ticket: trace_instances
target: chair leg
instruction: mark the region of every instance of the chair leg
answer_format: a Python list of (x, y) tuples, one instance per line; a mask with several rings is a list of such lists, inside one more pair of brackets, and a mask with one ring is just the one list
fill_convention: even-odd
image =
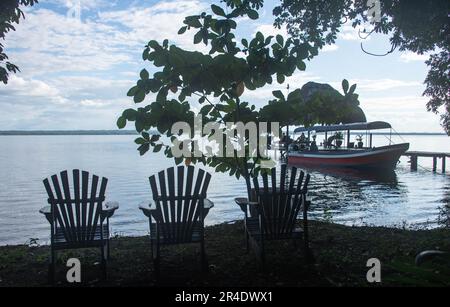
[(314, 256), (310, 248), (309, 243), (308, 237), (306, 233), (303, 238), (304, 244), (304, 254), (306, 261), (307, 264), (313, 264), (315, 261)]
[(202, 272), (207, 272), (208, 270), (208, 263), (206, 255), (204, 239), (203, 241), (202, 239), (201, 244), (201, 264)]
[(107, 249), (106, 245), (105, 245), (101, 247), (101, 261), (102, 275), (102, 279), (106, 280), (107, 278), (107, 262), (105, 253), (105, 249)]
[[(160, 275), (160, 248), (159, 244), (156, 244), (156, 255), (153, 255), (152, 254), (154, 266), (156, 278), (159, 279)], [(153, 254), (153, 252), (151, 253)]]
[(245, 228), (246, 243), (246, 250), (248, 254), (249, 251), (249, 235), (247, 230)]
[(265, 250), (264, 241), (265, 240), (261, 239), (259, 248), (260, 258), (262, 269), (264, 272), (265, 268), (266, 259)]
[(50, 259), (49, 270), (48, 281), (50, 285), (53, 285), (55, 281), (55, 269), (56, 255), (56, 251), (52, 248), (51, 247)]
[(107, 260), (110, 260), (110, 239), (108, 239), (107, 242)]

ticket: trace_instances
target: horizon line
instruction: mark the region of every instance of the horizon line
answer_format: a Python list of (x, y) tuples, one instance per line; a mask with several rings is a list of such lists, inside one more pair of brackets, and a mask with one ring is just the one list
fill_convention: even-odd
[[(135, 130), (123, 130), (93, 129), (86, 129), (82, 130), (0, 130), (0, 135), (50, 135), (48, 134), (56, 135), (78, 135), (76, 134), (89, 135), (109, 134), (112, 135), (130, 135), (134, 134), (139, 135), (139, 133)], [(396, 133), (392, 133), (393, 135), (397, 134), (412, 135), (448, 135), (444, 132), (403, 132), (397, 131)], [(389, 134), (389, 132), (372, 132), (372, 134)]]

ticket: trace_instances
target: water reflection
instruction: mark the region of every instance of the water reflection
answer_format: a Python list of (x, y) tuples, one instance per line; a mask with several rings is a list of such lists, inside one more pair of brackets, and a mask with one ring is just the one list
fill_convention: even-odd
[(408, 187), (400, 182), (395, 171), (389, 171), (371, 172), (353, 169), (339, 168), (329, 168), (311, 169), (305, 168), (312, 176), (310, 188), (310, 194), (312, 202), (311, 215), (314, 218), (322, 219), (354, 225), (359, 225), (367, 223), (374, 223), (378, 224), (383, 220), (385, 215), (391, 214), (391, 210), (401, 210), (399, 205), (397, 209), (394, 207), (399, 203), (404, 203), (408, 201)]

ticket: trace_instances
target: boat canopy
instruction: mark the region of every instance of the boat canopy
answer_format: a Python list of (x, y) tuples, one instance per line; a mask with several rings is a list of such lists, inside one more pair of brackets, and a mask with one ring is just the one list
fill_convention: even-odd
[(372, 130), (385, 129), (392, 128), (390, 124), (386, 122), (378, 121), (373, 122), (353, 123), (348, 124), (334, 125), (323, 126), (301, 127), (295, 129), (294, 133), (306, 132), (311, 131), (321, 132), (334, 131), (359, 130)]

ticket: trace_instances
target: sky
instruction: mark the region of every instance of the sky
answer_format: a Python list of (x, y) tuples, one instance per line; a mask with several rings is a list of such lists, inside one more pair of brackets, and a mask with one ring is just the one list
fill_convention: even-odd
[[(186, 49), (204, 51), (206, 47), (192, 44), (193, 33), (182, 35), (177, 34), (185, 16), (198, 14), (204, 11), (210, 12), (210, 5), (219, 1), (187, 0), (153, 1), (101, 0), (41, 0), (34, 7), (25, 9), (26, 19), (16, 26), (16, 31), (7, 34), (5, 43), (6, 51), (11, 61), (20, 67), (21, 72), (11, 77), (7, 86), (0, 84), (0, 130), (71, 130), (116, 129), (116, 120), (124, 109), (136, 107), (131, 98), (126, 96), (127, 90), (136, 84), (141, 69), (145, 68), (152, 73), (156, 72), (149, 62), (144, 62), (141, 57), (144, 46), (149, 40), (162, 41), (167, 38), (171, 43)], [(341, 82), (345, 78), (352, 84), (356, 83), (361, 105), (369, 121), (376, 120), (389, 121), (398, 132), (442, 132), (438, 115), (427, 112), (426, 107), (427, 98), (422, 96), (427, 69), (424, 63), (428, 56), (398, 51), (385, 57), (374, 57), (361, 52), (358, 31), (345, 24), (336, 43), (323, 49), (316, 58), (307, 63), (306, 72), (297, 72), (282, 85), (276, 83), (254, 91), (245, 91), (243, 99), (261, 108), (271, 98), (273, 89), (287, 92), (286, 84), (293, 90), (310, 81), (330, 84), (341, 92)], [(240, 17), (236, 34), (237, 38), (251, 38), (258, 30), (266, 35), (279, 34), (286, 35), (284, 29), (278, 30), (273, 27), (272, 9), (276, 2), (266, 0), (258, 21)], [(376, 34), (363, 42), (365, 49), (375, 53), (383, 53), (391, 49), (386, 36)], [(145, 101), (151, 103), (152, 97), (148, 96)], [(130, 123), (126, 129), (134, 129)]]

